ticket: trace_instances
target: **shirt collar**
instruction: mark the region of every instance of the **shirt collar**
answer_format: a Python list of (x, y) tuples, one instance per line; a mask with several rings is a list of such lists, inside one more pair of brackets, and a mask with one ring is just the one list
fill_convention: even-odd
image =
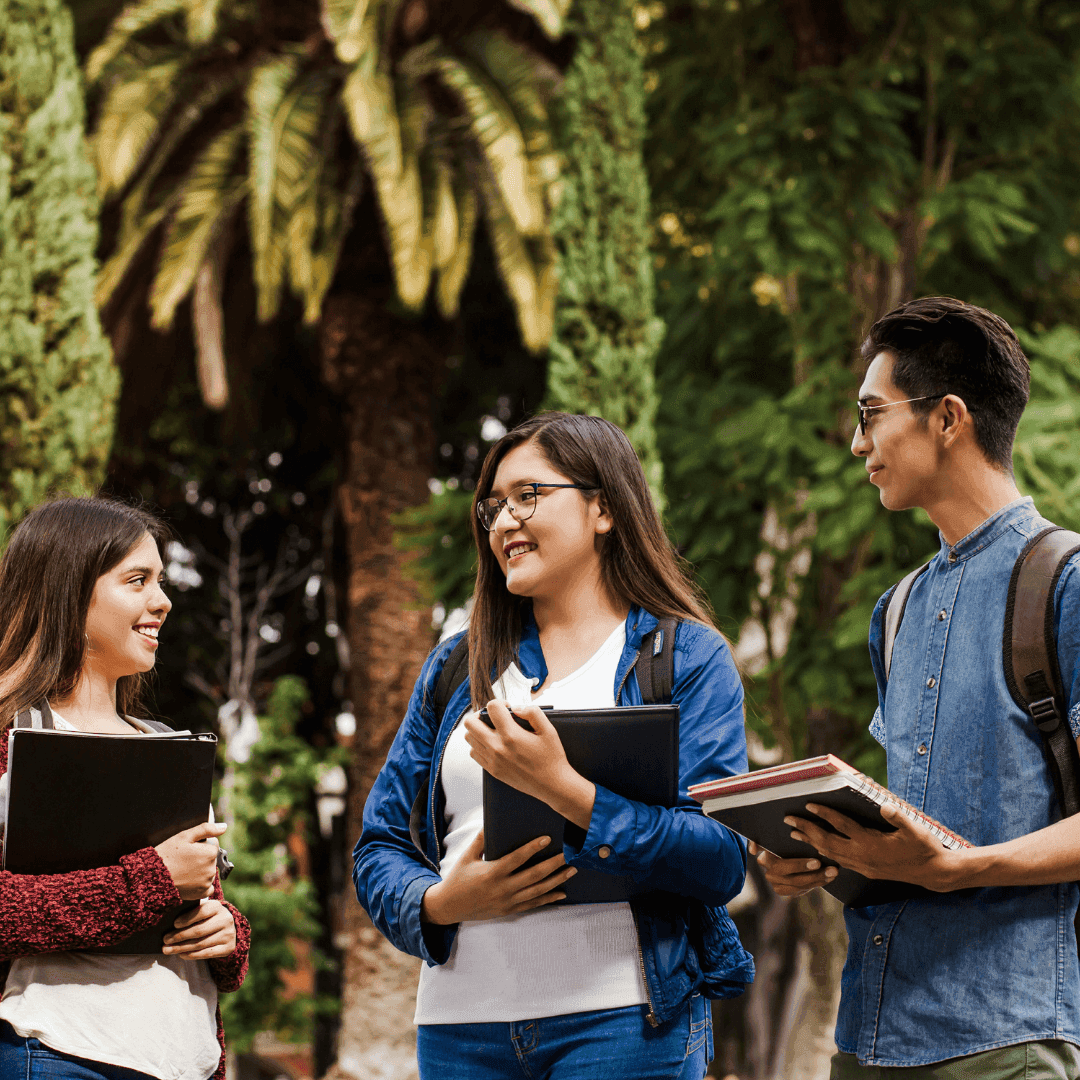
[(1012, 501), (985, 520), (977, 527), (951, 547), (940, 533), (941, 555), (951, 564), (966, 560), (987, 547), (1014, 526), (1039, 515), (1030, 496), (1026, 496)]
[[(540, 643), (538, 628), (533, 614), (531, 601), (524, 601), (520, 608), (520, 614), (522, 631), (517, 654), (517, 667), (527, 679), (539, 679), (538, 685), (543, 685), (547, 678), (548, 670)], [(657, 622), (656, 618), (637, 605), (631, 605), (625, 624), (627, 649), (636, 654), (645, 635), (655, 628)]]

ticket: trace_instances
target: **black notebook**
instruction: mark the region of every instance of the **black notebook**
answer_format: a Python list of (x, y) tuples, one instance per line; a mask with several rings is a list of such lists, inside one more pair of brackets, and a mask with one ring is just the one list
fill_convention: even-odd
[[(10, 730), (6, 829), (3, 868), (15, 874), (55, 874), (115, 865), (121, 856), (152, 846), (208, 820), (217, 740), (213, 734), (162, 733), (133, 735), (112, 735), (22, 728)], [(160, 953), (163, 939), (179, 914), (195, 907), (198, 901), (187, 901), (171, 910), (156, 927), (148, 928), (119, 943), (92, 951), (118, 953)]]
[[(619, 795), (651, 805), (673, 807), (678, 801), (679, 705), (649, 705), (587, 710), (544, 710), (559, 735), (570, 764), (587, 779)], [(492, 861), (545, 834), (552, 843), (524, 865), (533, 865), (561, 851), (566, 830), (571, 830), (572, 839), (583, 840), (582, 831), (545, 804), (483, 773), (483, 811), (486, 860)], [(563, 904), (620, 902), (644, 890), (629, 876), (582, 869), (559, 889), (567, 894)], [(490, 723), (484, 710), (480, 717)]]
[[(692, 786), (688, 793), (701, 803), (706, 813), (781, 858), (818, 858), (824, 867), (838, 865), (820, 855), (811, 845), (791, 838), (792, 827), (784, 823), (784, 816), (804, 817), (828, 832), (836, 832), (829, 823), (804, 809), (808, 801), (835, 809), (864, 827), (890, 833), (895, 828), (881, 816), (882, 805), (893, 805), (915, 822), (930, 830), (946, 848), (955, 849), (970, 846), (963, 838), (831, 754)], [(870, 879), (849, 869), (839, 868), (839, 874), (824, 888), (847, 906), (863, 907), (934, 894), (919, 885), (895, 881)]]

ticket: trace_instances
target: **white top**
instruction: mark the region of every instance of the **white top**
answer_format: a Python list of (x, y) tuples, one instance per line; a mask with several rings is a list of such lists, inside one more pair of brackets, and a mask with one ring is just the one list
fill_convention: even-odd
[[(0, 1019), (7, 1021), (21, 1037), (32, 1037), (60, 1052), (145, 1073), (160, 1080), (207, 1080), (217, 1068), (221, 1055), (216, 1022), (218, 992), (205, 961), (167, 956), (61, 952), (21, 957), (13, 960), (0, 1003)], [(64, 730), (77, 730), (54, 712), (55, 727)], [(1, 797), (0, 809), (7, 810)]]
[[(545, 907), (497, 919), (460, 923), (447, 963), (421, 969), (415, 1017), (416, 1024), (507, 1022), (647, 1003), (635, 924), (628, 902)], [(625, 644), (625, 628), (622, 623), (584, 665), (560, 681), (548, 685), (534, 700), (531, 696), (533, 685), (513, 663), (494, 686), (495, 696), (518, 706), (531, 702), (561, 708), (600, 708), (613, 706), (616, 669)], [(441, 872), (447, 875), (482, 828), (482, 768), (471, 757), (460, 723), (447, 742), (440, 779), (446, 796), (447, 834)]]

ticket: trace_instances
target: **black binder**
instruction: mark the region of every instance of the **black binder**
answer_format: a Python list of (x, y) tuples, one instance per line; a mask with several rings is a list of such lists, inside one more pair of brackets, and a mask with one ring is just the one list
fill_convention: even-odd
[[(211, 797), (217, 739), (213, 734), (167, 733), (120, 735), (19, 728), (9, 732), (8, 805), (3, 868), (16, 874), (56, 874), (117, 864), (121, 856), (159, 844), (177, 833), (207, 821)], [(195, 907), (198, 901), (187, 901), (171, 910), (158, 925), (139, 932), (119, 943), (91, 951), (114, 953), (161, 953), (164, 935), (172, 930), (176, 916)]]
[[(587, 779), (619, 795), (651, 805), (673, 808), (678, 800), (679, 734), (679, 705), (646, 705), (587, 710), (544, 710), (559, 735), (570, 764)], [(527, 862), (526, 866), (542, 861), (561, 851), (567, 829), (574, 841), (583, 840), (583, 832), (544, 803), (483, 773), (483, 801), (485, 860), (495, 860), (542, 835), (550, 836), (551, 844)], [(646, 890), (629, 876), (582, 869), (559, 889), (567, 895), (562, 904), (619, 902)], [(480, 715), (490, 725), (485, 709)]]

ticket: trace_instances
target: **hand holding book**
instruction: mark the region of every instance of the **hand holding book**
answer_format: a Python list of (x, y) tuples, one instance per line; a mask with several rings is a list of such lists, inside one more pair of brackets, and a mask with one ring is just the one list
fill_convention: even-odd
[[(834, 809), (811, 802), (806, 804), (806, 810), (827, 822), (835, 832), (824, 829), (810, 817), (784, 816), (784, 823), (792, 827), (791, 838), (808, 843), (825, 858), (872, 880), (886, 880), (906, 882), (937, 892), (949, 891), (958, 861), (963, 858), (963, 848), (955, 850), (944, 847), (938, 837), (919, 820), (911, 820), (897, 805), (886, 803), (881, 806), (881, 818), (896, 830), (888, 833), (864, 827)], [(779, 883), (790, 886), (790, 873), (785, 873), (786, 864), (794, 862), (800, 866), (797, 874), (805, 873), (807, 866), (805, 860), (774, 860), (772, 866), (767, 868), (766, 876), (775, 889)], [(826, 883), (837, 875), (835, 869), (830, 867), (821, 872)]]

